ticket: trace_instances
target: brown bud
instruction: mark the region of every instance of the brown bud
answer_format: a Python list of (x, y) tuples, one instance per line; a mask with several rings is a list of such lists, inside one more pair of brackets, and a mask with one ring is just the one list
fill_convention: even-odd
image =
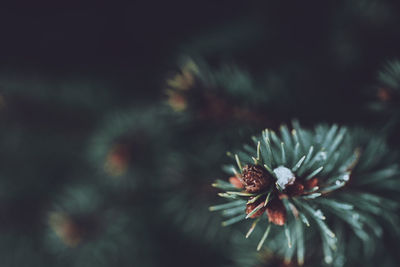
[(66, 245), (70, 247), (75, 247), (81, 242), (82, 238), (82, 232), (78, 225), (67, 215), (63, 213), (54, 212), (50, 214), (49, 219), (49, 223), (51, 227), (55, 233), (64, 243)]
[(268, 172), (262, 167), (258, 165), (246, 165), (243, 169), (242, 178), (246, 191), (252, 193), (258, 192), (262, 190), (267, 188), (270, 183), (272, 179), (272, 178)]
[(247, 214), (251, 213), (254, 209), (260, 206), (262, 207), (256, 212), (252, 215), (251, 214), (250, 218), (256, 218), (260, 216), (265, 212), (266, 208), (265, 206), (264, 208), (264, 202), (258, 202), (254, 203), (250, 203), (246, 205), (246, 214)]
[(281, 226), (285, 224), (286, 218), (286, 210), (281, 200), (277, 198), (274, 198), (268, 203), (267, 208), (267, 213), (269, 221), (277, 225)]
[(391, 95), (389, 90), (385, 88), (379, 88), (377, 92), (377, 96), (382, 102), (386, 102), (390, 100), (391, 99)]
[(130, 158), (129, 151), (127, 147), (123, 145), (114, 145), (111, 150), (107, 156), (104, 168), (110, 175), (117, 176), (124, 174), (128, 167), (128, 165)]
[(234, 186), (239, 189), (240, 189), (244, 187), (243, 183), (236, 177), (234, 176), (229, 178), (229, 182)]
[(294, 196), (298, 196), (303, 194), (304, 190), (304, 185), (297, 181), (292, 184), (287, 186), (285, 190), (286, 194), (292, 197)]
[(168, 96), (168, 103), (169, 105), (174, 111), (179, 112), (184, 111), (187, 107), (187, 101), (185, 97), (181, 94), (178, 92), (173, 91), (169, 91), (167, 92)]
[(307, 181), (306, 181), (304, 185), (305, 185), (305, 189), (308, 190), (309, 190), (317, 186), (319, 181), (318, 182), (318, 178), (315, 177), (311, 179)]

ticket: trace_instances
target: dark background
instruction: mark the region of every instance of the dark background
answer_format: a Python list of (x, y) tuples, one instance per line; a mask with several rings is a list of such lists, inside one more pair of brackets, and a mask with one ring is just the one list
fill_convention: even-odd
[[(79, 152), (85, 147), (87, 139), (106, 113), (116, 109), (128, 108), (138, 102), (152, 104), (165, 98), (163, 83), (169, 70), (175, 67), (177, 57), (183, 53), (199, 55), (212, 62), (232, 62), (244, 67), (256, 75), (271, 72), (284, 79), (284, 85), (296, 101), (287, 108), (284, 121), (296, 116), (306, 124), (318, 121), (343, 123), (352, 125), (369, 123), (372, 118), (379, 122), (379, 117), (366, 111), (366, 104), (370, 96), (366, 92), (376, 81), (377, 72), (387, 61), (400, 57), (400, 34), (399, 29), (400, 5), (399, 1), (353, 1), (246, 1), (140, 1), (122, 4), (112, 3), (79, 6), (26, 2), (0, 9), (0, 90), (7, 101), (7, 109), (0, 114), (4, 130), (0, 166), (6, 192), (2, 196), (0, 228), (4, 232), (13, 231), (33, 236), (42, 236), (43, 215), (51, 200), (65, 184), (75, 179), (74, 173), (86, 167)], [(195, 245), (189, 250), (183, 241), (162, 255), (171, 266), (176, 257), (181, 257), (182, 265), (187, 264), (201, 252), (202, 248)], [(93, 89), (89, 95), (82, 94), (82, 101), (66, 102), (64, 84), (68, 85), (72, 96), (81, 94), (80, 87), (71, 85), (84, 84)], [(174, 234), (163, 233), (159, 241), (168, 244), (174, 240)], [(43, 87), (49, 96), (41, 98)]]
[[(69, 5), (60, 6), (53, 3), (33, 4), (27, 2), (1, 10), (1, 70), (8, 72), (17, 72), (28, 77), (35, 75), (49, 80), (82, 78), (86, 80), (109, 82), (113, 88), (113, 94), (123, 105), (131, 97), (142, 97), (150, 101), (160, 95), (154, 93), (160, 90), (166, 68), (172, 66), (177, 55), (186, 49), (220, 60), (230, 60), (243, 65), (255, 72), (270, 69), (281, 71), (289, 70), (291, 82), (289, 87), (296, 87), (295, 94), (309, 87), (326, 101), (336, 97), (341, 99), (342, 118), (355, 116), (350, 112), (352, 107), (359, 104), (360, 95), (352, 93), (363, 89), (374, 80), (377, 67), (398, 56), (399, 35), (397, 30), (399, 6), (395, 1), (383, 1), (381, 5), (374, 1), (357, 1), (351, 4), (346, 1), (309, 1), (305, 3), (285, 2), (276, 3), (271, 1), (245, 3), (241, 1), (140, 1), (124, 4)], [(316, 109), (324, 111), (323, 101), (313, 102)], [(322, 117), (331, 119), (337, 112), (326, 111)]]

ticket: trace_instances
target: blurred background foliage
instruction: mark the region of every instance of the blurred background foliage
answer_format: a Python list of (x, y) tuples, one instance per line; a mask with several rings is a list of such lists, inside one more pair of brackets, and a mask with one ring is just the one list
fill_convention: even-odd
[(208, 208), (216, 200), (216, 190), (209, 185), (217, 178), (227, 178), (220, 166), (228, 162), (225, 151), (238, 147), (252, 135), (267, 127), (272, 128), (297, 117), (306, 127), (324, 121), (381, 130), (380, 135), (387, 137), (392, 148), (399, 150), (399, 64), (394, 61), (400, 57), (400, 2), (387, 0), (323, 1), (294, 2), (280, 1), (225, 1), (136, 1), (122, 5), (103, 4), (75, 6), (71, 4), (24, 2), (0, 9), (1, 48), (0, 75), (0, 222), (2, 266), (229, 266), (293, 266), (267, 251), (253, 258), (254, 250), (241, 235), (240, 227), (229, 229), (220, 227), (221, 218), (209, 213)]

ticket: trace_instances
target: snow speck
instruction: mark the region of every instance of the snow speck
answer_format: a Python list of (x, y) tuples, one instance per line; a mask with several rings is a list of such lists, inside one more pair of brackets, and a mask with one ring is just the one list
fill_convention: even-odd
[(293, 184), (296, 178), (294, 174), (293, 174), (291, 170), (283, 166), (279, 166), (273, 170), (277, 178), (277, 182), (276, 183), (283, 189), (285, 189), (287, 185), (289, 185)]

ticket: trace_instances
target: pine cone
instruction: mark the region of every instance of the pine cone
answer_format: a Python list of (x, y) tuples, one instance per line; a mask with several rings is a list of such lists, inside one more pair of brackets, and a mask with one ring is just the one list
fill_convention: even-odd
[[(264, 202), (257, 202), (255, 203), (250, 203), (246, 205), (246, 214), (247, 214), (251, 213), (254, 209), (261, 205), (263, 206), (264, 204)], [(267, 208), (265, 207), (261, 207), (260, 209), (251, 216), (249, 217), (252, 218), (256, 218), (260, 216), (265, 212)]]
[(270, 183), (272, 179), (272, 178), (268, 172), (262, 167), (258, 165), (246, 165), (243, 169), (242, 178), (246, 191), (250, 193), (255, 193), (267, 188)]
[(286, 220), (286, 210), (281, 200), (277, 198), (274, 198), (268, 203), (267, 208), (267, 213), (269, 221), (277, 225), (281, 226), (285, 224)]

